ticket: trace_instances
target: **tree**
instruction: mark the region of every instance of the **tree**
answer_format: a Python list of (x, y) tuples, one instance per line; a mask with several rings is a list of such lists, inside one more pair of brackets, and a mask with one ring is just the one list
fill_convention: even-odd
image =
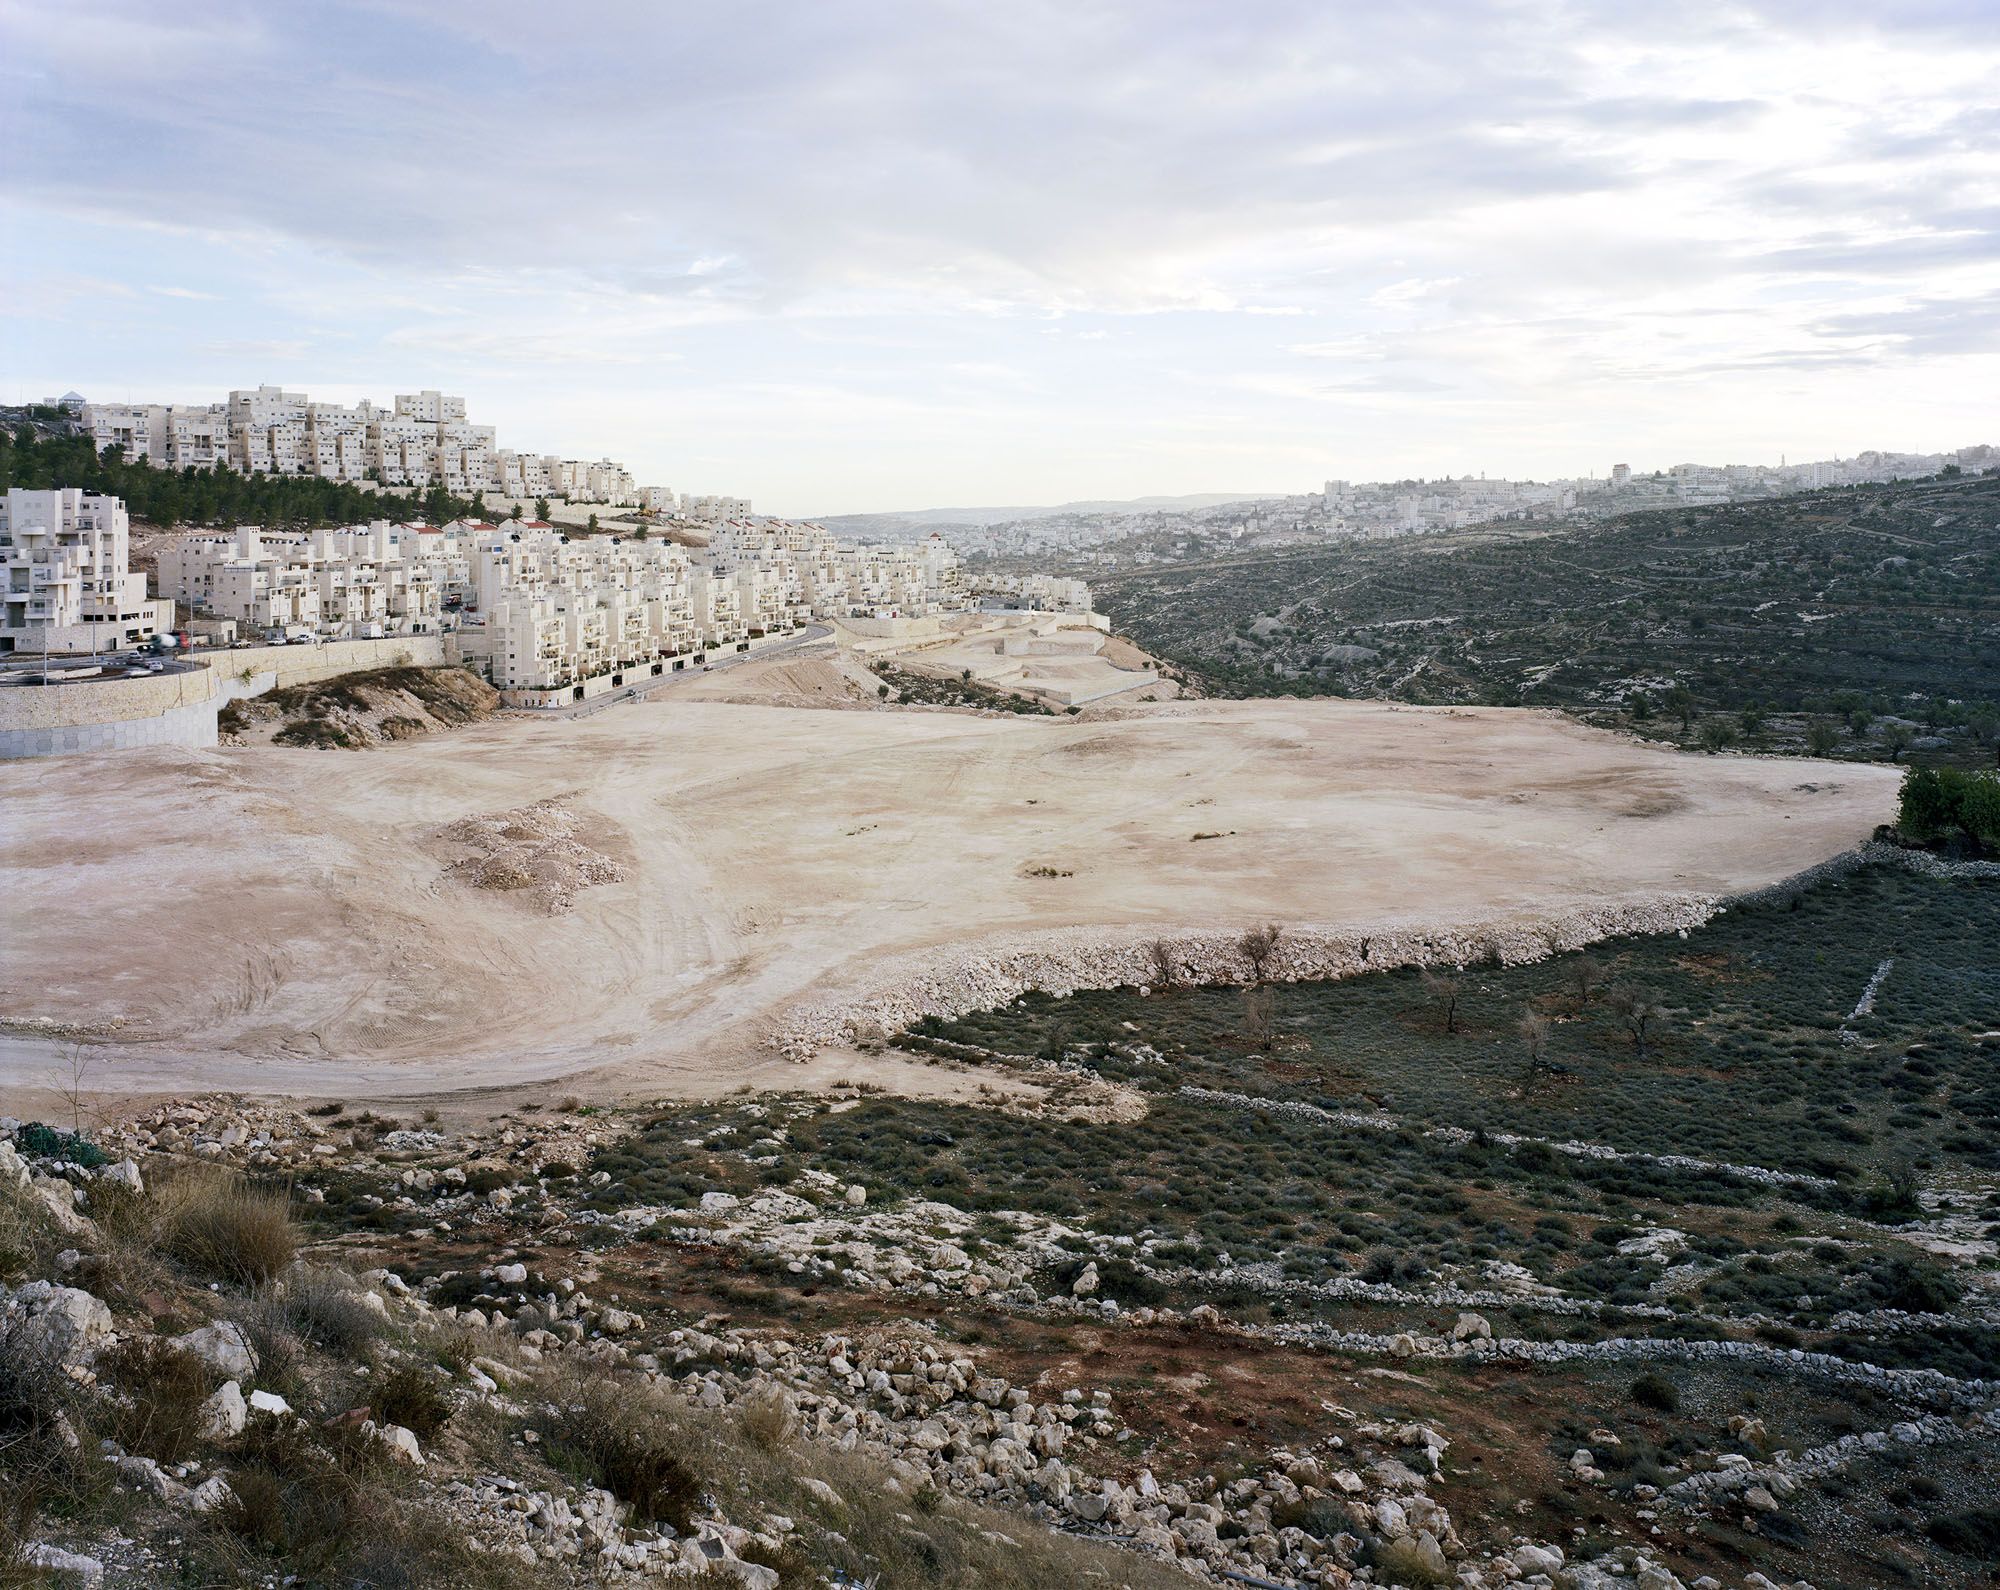
[(1273, 1046), (1275, 1038), (1274, 1002), (1269, 989), (1253, 988), (1245, 991), (1243, 1006), (1243, 1037), (1267, 1053)]
[(1882, 735), (1883, 742), (1890, 752), (1892, 764), (1899, 763), (1902, 754), (1910, 748), (1916, 737), (1913, 726), (1900, 721), (1892, 721), (1885, 728)]
[(1857, 739), (1865, 736), (1873, 722), (1873, 713), (1866, 708), (1858, 706), (1848, 712), (1846, 721), (1850, 735)]
[(1696, 708), (1696, 703), (1693, 693), (1683, 684), (1676, 683), (1666, 694), (1665, 703), (1669, 711), (1679, 719), (1683, 734), (1689, 730)]
[(523, 515), (522, 505), (516, 501), (512, 506), (509, 517), (514, 521), (518, 521), (522, 519)]
[(1549, 1016), (1530, 1008), (1523, 1011), (1517, 1026), (1527, 1060), (1527, 1071), (1530, 1077), (1545, 1067), (1553, 1026)]
[(1832, 723), (1817, 718), (1807, 726), (1805, 736), (1806, 746), (1809, 754), (1817, 758), (1824, 758), (1830, 756), (1838, 744), (1838, 734)]
[(1636, 722), (1648, 722), (1653, 716), (1653, 705), (1650, 697), (1642, 691), (1633, 693), (1629, 698), (1629, 709), (1632, 719)]
[(1450, 972), (1426, 969), (1421, 974), (1422, 987), (1441, 1008), (1444, 1018), (1444, 1030), (1447, 1035), (1456, 1035), (1456, 1014), (1462, 991), (1461, 978)]
[(1278, 924), (1269, 924), (1263, 927), (1248, 929), (1238, 940), (1238, 949), (1250, 966), (1252, 985), (1263, 983), (1266, 969), (1277, 948), (1282, 931)]
[(587, 530), (591, 533), (596, 533), (599, 528), (599, 521), (598, 516), (594, 511), (589, 514), (587, 522)]
[(1733, 744), (1736, 738), (1736, 729), (1724, 720), (1711, 717), (1703, 722), (1699, 736), (1702, 747), (1710, 754), (1715, 754)]
[(1579, 1013), (1588, 1005), (1594, 992), (1602, 981), (1603, 967), (1595, 958), (1587, 955), (1579, 955), (1567, 967), (1567, 981), (1574, 996)]
[(1635, 1057), (1641, 1060), (1645, 1059), (1648, 1040), (1656, 1035), (1665, 1018), (1665, 1008), (1650, 994), (1642, 990), (1621, 987), (1614, 989), (1607, 995), (1606, 1004), (1619, 1024), (1633, 1042)]
[(1147, 947), (1147, 957), (1152, 987), (1170, 989), (1176, 985), (1178, 978), (1178, 968), (1172, 946), (1164, 938), (1154, 938)]
[(1911, 768), (1905, 773), (1899, 797), (1898, 828), (1911, 838), (1925, 843), (1964, 836), (1980, 847), (2000, 847), (2000, 774), (1949, 769)]
[(537, 520), (545, 522), (550, 518), (550, 503), (548, 497), (542, 496), (535, 499), (535, 513)]

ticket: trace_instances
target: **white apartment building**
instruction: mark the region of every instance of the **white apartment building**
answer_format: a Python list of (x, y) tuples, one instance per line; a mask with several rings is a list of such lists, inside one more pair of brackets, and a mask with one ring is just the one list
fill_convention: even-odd
[(11, 488), (0, 503), (0, 647), (0, 652), (81, 653), (136, 644), (173, 627), (173, 603), (148, 599), (146, 575), (129, 570), (129, 518), (121, 499), (73, 489), (39, 491)]
[(160, 585), (204, 620), (234, 621), (242, 634), (355, 638), (455, 631), (465, 659), (485, 665), (495, 685), (540, 701), (622, 682), (628, 673), (665, 671), (817, 618), (912, 616), (972, 606), (953, 550), (938, 536), (918, 546), (845, 546), (816, 524), (744, 520), (717, 527), (710, 546), (691, 550), (664, 538), (583, 535), (538, 521), (456, 522), (436, 529), (382, 521), (340, 529), (274, 532), (251, 528), (188, 536), (159, 554)]
[(712, 495), (683, 495), (680, 501), (680, 517), (698, 522), (717, 523), (735, 519), (747, 518), (752, 510), (749, 499)]
[(127, 458), (164, 469), (211, 468), (227, 463), (228, 419), (225, 405), (93, 405), (79, 403), (78, 408), (99, 452), (121, 446)]
[(981, 582), (982, 590), (1001, 596), (1018, 606), (1035, 610), (1064, 613), (1088, 613), (1093, 610), (1090, 588), (1083, 580), (1045, 575), (1027, 576), (991, 576)]
[(743, 638), (733, 620), (733, 595), (718, 608), (711, 601), (706, 570), (699, 598), (685, 548), (671, 542), (571, 537), (552, 526), (533, 521), (446, 527), (446, 540), (468, 542), (471, 571), (469, 608), (459, 627), (461, 650), (469, 658), (484, 658), (494, 683), (504, 690), (544, 692), (582, 688), (586, 681), (609, 675), (619, 684), (625, 671), (662, 672), (700, 654), (705, 643), (732, 643)]
[[(500, 449), (494, 428), (470, 423), (465, 398), (432, 390), (396, 395), (387, 409), (365, 400), (351, 406), (313, 400), (306, 394), (263, 385), (232, 391), (224, 405), (95, 405), (71, 395), (99, 451), (116, 447), (159, 468), (230, 468), (246, 473), (306, 474), (352, 483), (373, 479), (386, 486), (424, 489), (436, 485), (463, 496), (492, 490), (522, 498), (548, 496), (618, 507), (639, 505), (672, 511), (674, 494), (664, 487), (640, 488), (629, 471), (613, 460), (581, 461)], [(707, 502), (747, 513), (745, 500), (716, 498)]]
[(419, 531), (378, 521), (368, 526), (275, 533), (245, 526), (231, 532), (187, 537), (158, 554), (160, 584), (201, 619), (234, 620), (244, 634), (360, 638), (435, 633), (444, 627), (440, 573), (424, 555)]
[(742, 587), (745, 619), (751, 629), (770, 626), (761, 620), (779, 602), (800, 618), (824, 619), (863, 616), (895, 616), (964, 609), (971, 603), (955, 550), (937, 534), (914, 547), (841, 544), (821, 526), (805, 522), (739, 519), (719, 525), (711, 534), (705, 559), (719, 572), (739, 577), (753, 571), (771, 570), (775, 581)]

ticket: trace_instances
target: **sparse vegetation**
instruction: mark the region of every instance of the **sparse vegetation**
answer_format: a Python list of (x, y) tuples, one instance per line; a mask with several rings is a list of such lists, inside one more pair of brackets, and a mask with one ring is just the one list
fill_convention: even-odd
[(1230, 696), (1358, 696), (1421, 702), (1556, 706), (1595, 722), (1718, 752), (1740, 738), (1761, 750), (1965, 766), (1994, 765), (2000, 659), (1989, 640), (2000, 609), (2000, 479), (1955, 480), (1847, 488), (1758, 503), (1651, 511), (1549, 531), (1508, 526), (1090, 573), (1100, 606), (1139, 644), (1194, 677), (1206, 693)]

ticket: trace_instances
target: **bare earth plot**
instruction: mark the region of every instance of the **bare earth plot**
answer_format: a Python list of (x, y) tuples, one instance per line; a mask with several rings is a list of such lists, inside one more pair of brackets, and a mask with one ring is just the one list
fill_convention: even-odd
[(1214, 929), (1268, 919), (1352, 929), (1452, 924), (1741, 890), (1786, 876), (1865, 837), (1893, 806), (1894, 770), (1842, 764), (1677, 755), (1518, 710), (1411, 710), (1341, 702), (1183, 702), (1099, 719), (1002, 718), (933, 711), (825, 711), (690, 700), (670, 694), (582, 720), (503, 721), (360, 753), (265, 749), (63, 758), (1, 766), (0, 1089), (44, 1083), (69, 1034), (88, 1035), (100, 1085), (125, 1091), (213, 1089), (375, 1098), (507, 1086), (560, 1077), (582, 1094), (714, 1095), (743, 1083), (794, 1088), (822, 1078), (775, 1055), (768, 1040), (789, 1012), (878, 990), (895, 969), (1047, 929)]

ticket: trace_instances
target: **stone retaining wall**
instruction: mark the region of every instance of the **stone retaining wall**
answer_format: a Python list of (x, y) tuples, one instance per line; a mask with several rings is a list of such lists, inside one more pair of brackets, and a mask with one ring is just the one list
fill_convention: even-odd
[(107, 677), (44, 685), (19, 685), (0, 688), (0, 760), (89, 751), (120, 750), (159, 745), (202, 747), (217, 744), (218, 678), (207, 666), (130, 678)]
[(402, 665), (436, 667), (459, 661), (455, 637), (432, 635), (328, 642), (317, 646), (264, 646), (185, 654), (167, 672), (130, 678), (106, 677), (62, 683), (0, 687), (0, 760), (82, 752), (120, 751), (158, 746), (213, 747), (218, 743), (217, 714), (225, 701), (354, 672)]

